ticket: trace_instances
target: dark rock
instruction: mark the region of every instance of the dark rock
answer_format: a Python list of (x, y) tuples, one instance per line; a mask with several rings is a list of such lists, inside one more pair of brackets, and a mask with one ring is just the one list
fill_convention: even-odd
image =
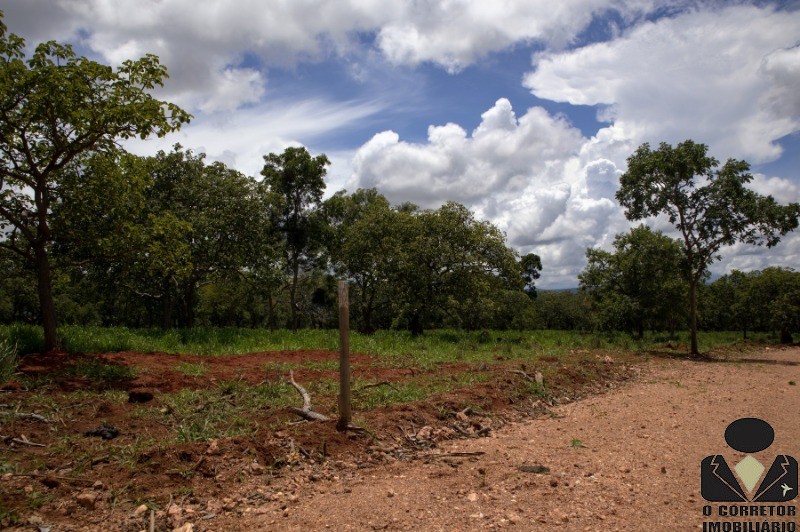
[(147, 389), (137, 388), (138, 389), (133, 389), (128, 392), (129, 397), (128, 402), (131, 403), (145, 403), (153, 400), (154, 396), (153, 392)]
[(119, 429), (110, 425), (104, 423), (103, 425), (87, 432), (83, 435), (88, 437), (93, 436), (101, 437), (106, 440), (110, 440), (116, 438), (120, 433)]
[(523, 465), (518, 467), (518, 470), (528, 473), (545, 474), (550, 472), (549, 468), (545, 466), (538, 464), (533, 465)]

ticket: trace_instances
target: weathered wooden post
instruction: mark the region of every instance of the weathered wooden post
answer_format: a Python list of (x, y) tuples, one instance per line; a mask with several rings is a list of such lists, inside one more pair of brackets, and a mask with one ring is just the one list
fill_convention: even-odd
[(342, 431), (346, 431), (351, 421), (350, 376), (349, 328), (349, 287), (347, 281), (339, 279), (338, 286), (339, 322), (340, 336), (339, 359), (340, 388), (339, 395), (339, 408), (340, 416), (337, 425), (337, 430)]

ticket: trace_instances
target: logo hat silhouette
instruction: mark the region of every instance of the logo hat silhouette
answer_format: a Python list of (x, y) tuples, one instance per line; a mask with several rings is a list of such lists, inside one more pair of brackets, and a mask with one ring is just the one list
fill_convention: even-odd
[(742, 418), (736, 420), (729, 424), (725, 431), (725, 441), (732, 448), (738, 451), (746, 453), (756, 453), (768, 448), (773, 443), (775, 435), (774, 430), (769, 423), (757, 418)]

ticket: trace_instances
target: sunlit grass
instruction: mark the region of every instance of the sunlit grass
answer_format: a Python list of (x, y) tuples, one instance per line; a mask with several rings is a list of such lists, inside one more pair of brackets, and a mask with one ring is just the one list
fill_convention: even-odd
[[(351, 351), (369, 354), (384, 359), (388, 365), (404, 365), (410, 359), (423, 366), (443, 362), (474, 362), (485, 361), (497, 356), (522, 360), (538, 355), (558, 355), (577, 349), (600, 349), (642, 351), (663, 347), (668, 342), (673, 345), (689, 345), (688, 331), (681, 331), (671, 338), (663, 333), (648, 333), (642, 341), (623, 333), (540, 330), (530, 331), (480, 331), (430, 330), (418, 337), (412, 337), (408, 331), (382, 330), (372, 335), (363, 335), (352, 331), (350, 341)], [(88, 353), (130, 351), (149, 353), (159, 352), (218, 356), (222, 355), (285, 350), (338, 350), (338, 330), (302, 330), (298, 331), (230, 328), (152, 329), (107, 328), (82, 326), (64, 326), (59, 329), (62, 347), (67, 351)], [(20, 355), (41, 350), (43, 344), (41, 328), (25, 325), (0, 326), (0, 340), (16, 346)], [(742, 343), (741, 332), (700, 332), (700, 351), (709, 351), (723, 346)], [(776, 339), (765, 333), (751, 334), (750, 343), (774, 343)]]

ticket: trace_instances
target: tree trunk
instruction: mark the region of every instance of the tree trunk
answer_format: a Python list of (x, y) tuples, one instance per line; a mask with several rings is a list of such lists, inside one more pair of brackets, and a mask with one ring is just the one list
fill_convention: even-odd
[(697, 337), (697, 296), (696, 291), (698, 282), (695, 278), (690, 281), (690, 333), (691, 339), (690, 356), (699, 356), (698, 342)]
[(58, 344), (56, 315), (52, 289), (51, 268), (46, 250), (44, 244), (36, 244), (34, 249), (38, 280), (38, 292), (44, 336), (44, 352), (47, 353), (55, 351)]
[(298, 322), (296, 304), (296, 292), (299, 274), (299, 262), (294, 260), (293, 269), (293, 274), (292, 283), (290, 289), (290, 305), (291, 327), (292, 331), (297, 331), (298, 327)]
[(410, 323), (410, 329), (412, 337), (417, 337), (423, 334), (423, 329), (419, 311), (415, 311), (412, 315)]
[(163, 293), (162, 300), (161, 329), (168, 329), (172, 327), (173, 323), (173, 299), (170, 292), (168, 287)]
[(196, 282), (193, 280), (189, 280), (185, 288), (184, 293), (185, 326), (185, 327), (190, 328), (194, 326), (195, 318), (195, 314), (194, 310), (196, 294)]

